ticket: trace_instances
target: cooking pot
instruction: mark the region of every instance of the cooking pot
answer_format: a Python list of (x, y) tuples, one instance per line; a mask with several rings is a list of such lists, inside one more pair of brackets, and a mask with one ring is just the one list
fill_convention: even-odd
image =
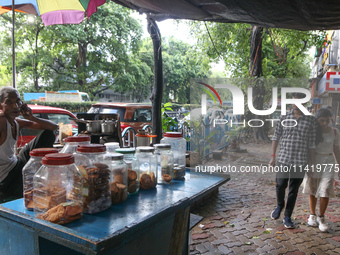
[(99, 133), (101, 130), (101, 122), (103, 121), (97, 120), (88, 120), (86, 124), (87, 131), (91, 133)]
[(113, 134), (116, 130), (116, 122), (118, 121), (112, 120), (106, 120), (101, 123), (101, 132), (105, 134)]

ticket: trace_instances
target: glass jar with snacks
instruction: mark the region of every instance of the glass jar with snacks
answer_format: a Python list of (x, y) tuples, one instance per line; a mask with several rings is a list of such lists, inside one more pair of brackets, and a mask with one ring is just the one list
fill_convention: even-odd
[(139, 190), (139, 162), (137, 158), (136, 156), (135, 158), (135, 148), (118, 148), (120, 149), (116, 149), (116, 153), (120, 153), (123, 154), (124, 160), (127, 166), (128, 174), (128, 195), (132, 195), (137, 193)]
[(160, 142), (163, 144), (170, 144), (173, 149), (175, 169), (174, 170), (174, 179), (176, 180), (183, 179), (185, 175), (186, 155), (186, 141), (183, 137), (182, 133), (180, 132), (166, 132)]
[(71, 136), (66, 138), (65, 139), (65, 144), (60, 153), (70, 153), (72, 154), (77, 152), (77, 146), (79, 145), (90, 144), (90, 140), (91, 140), (90, 136)]
[(139, 162), (139, 171), (140, 175), (139, 180), (140, 188), (143, 189), (151, 189), (156, 187), (157, 183), (157, 157), (154, 153), (154, 148), (152, 147), (143, 146), (141, 147), (137, 147), (136, 150), (136, 156)]
[(156, 144), (154, 145), (155, 149), (155, 155), (157, 156), (158, 164), (158, 178), (157, 183), (160, 184), (168, 184), (172, 182), (173, 176), (173, 172), (174, 158), (173, 153), (171, 150), (171, 145), (169, 144)]
[(106, 149), (105, 145), (97, 144), (90, 144), (86, 145), (82, 145), (78, 146), (77, 150), (76, 159), (76, 164), (80, 170), (86, 172), (88, 183), (88, 195), (84, 201), (84, 213), (91, 214), (97, 213), (103, 211), (107, 209), (111, 206), (111, 199), (110, 184), (111, 172), (109, 168), (110, 162), (105, 159)]
[(128, 175), (127, 166), (123, 159), (123, 154), (115, 153), (111, 153), (113, 154), (106, 154), (106, 159), (110, 161), (110, 169), (112, 174), (111, 178), (110, 187), (112, 204), (117, 204), (122, 202), (126, 200), (128, 195)]
[(118, 142), (109, 142), (104, 144), (106, 147), (107, 153), (115, 153), (115, 150), (119, 148), (120, 148), (120, 146)]
[(74, 158), (73, 154), (57, 153), (45, 155), (42, 160), (42, 165), (38, 171), (34, 174), (33, 181), (34, 186), (33, 195), (33, 208), (35, 216), (41, 219), (58, 224), (66, 224), (82, 217), (83, 211), (83, 200), (84, 200), (82, 175), (74, 163)]
[(22, 171), (23, 177), (23, 190), (24, 204), (26, 209), (29, 210), (33, 210), (33, 177), (34, 175), (39, 169), (42, 165), (42, 159), (46, 154), (57, 153), (59, 152), (58, 149), (50, 148), (38, 148), (29, 152), (30, 158), (24, 167)]

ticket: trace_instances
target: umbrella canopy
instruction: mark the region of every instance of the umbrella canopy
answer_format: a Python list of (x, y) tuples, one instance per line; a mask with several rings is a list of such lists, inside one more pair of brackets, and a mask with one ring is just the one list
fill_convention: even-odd
[[(43, 22), (46, 26), (50, 25), (63, 24), (78, 24), (82, 22), (84, 18), (86, 13), (88, 18), (97, 11), (97, 7), (105, 3), (105, 0), (14, 0), (14, 10), (17, 11), (41, 16)], [(0, 14), (7, 12), (12, 10), (12, 0), (1, 0), (0, 10)]]
[(15, 24), (15, 12), (21, 12), (29, 14), (37, 15), (41, 16), (43, 22), (46, 26), (50, 25), (67, 24), (77, 24), (81, 23), (84, 19), (86, 13), (88, 18), (97, 11), (97, 7), (104, 4), (107, 0), (1, 0), (0, 11), (0, 15), (7, 12), (12, 11), (13, 13), (12, 20), (13, 24), (12, 29), (12, 61), (13, 87), (16, 88), (16, 79), (15, 56), (15, 40), (14, 36)]

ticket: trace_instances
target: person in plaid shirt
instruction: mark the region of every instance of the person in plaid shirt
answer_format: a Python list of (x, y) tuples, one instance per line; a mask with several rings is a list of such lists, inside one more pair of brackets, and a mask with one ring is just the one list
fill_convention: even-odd
[[(281, 116), (274, 133), (272, 147), (272, 157), (269, 164), (274, 168), (277, 161), (277, 166), (276, 184), (277, 206), (271, 215), (271, 219), (277, 219), (280, 217), (281, 211), (285, 208), (283, 223), (286, 228), (294, 228), (294, 224), (291, 219), (299, 188), (303, 180), (307, 164), (314, 164), (315, 153), (316, 125), (316, 120), (314, 116), (308, 115), (304, 115), (296, 105), (293, 105), (293, 109), (285, 115)], [(292, 97), (297, 99), (306, 97), (304, 93), (293, 93)], [(288, 185), (289, 183), (289, 190), (286, 205), (285, 202), (285, 191)], [(278, 155), (276, 158), (276, 151), (279, 144), (280, 146)]]

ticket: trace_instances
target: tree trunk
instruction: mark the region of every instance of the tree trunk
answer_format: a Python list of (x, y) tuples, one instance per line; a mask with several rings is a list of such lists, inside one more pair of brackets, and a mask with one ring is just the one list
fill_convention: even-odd
[(76, 67), (78, 79), (78, 82), (79, 86), (83, 87), (86, 83), (86, 73), (85, 75), (86, 68), (86, 64), (87, 48), (87, 44), (85, 43), (78, 42), (78, 58), (76, 62)]
[(153, 134), (158, 136), (152, 141), (155, 143), (159, 143), (162, 137), (162, 126), (161, 105), (163, 93), (163, 73), (162, 58), (161, 37), (159, 29), (156, 23), (153, 19), (148, 16), (147, 18), (148, 24), (148, 31), (150, 35), (153, 42), (154, 60), (154, 85), (152, 93), (150, 99), (152, 103), (152, 122)]
[(39, 87), (39, 81), (38, 64), (38, 40), (39, 34), (42, 29), (41, 26), (40, 28), (38, 22), (36, 25), (35, 43), (35, 52), (33, 68), (34, 82), (34, 86), (37, 92), (39, 92), (40, 88)]
[[(266, 92), (263, 82), (258, 78), (262, 76), (262, 36), (263, 28), (253, 25), (251, 33), (250, 59), (250, 63), (249, 72), (251, 79), (251, 84), (249, 85), (253, 87), (253, 105), (255, 109), (259, 110), (263, 109), (264, 100), (264, 96)], [(265, 131), (264, 126), (260, 127), (253, 127), (254, 133), (254, 137), (256, 140), (269, 141), (269, 139)], [(261, 119), (264, 123), (264, 118), (265, 117), (251, 114), (254, 119)], [(252, 125), (259, 126), (262, 124), (253, 122)]]

